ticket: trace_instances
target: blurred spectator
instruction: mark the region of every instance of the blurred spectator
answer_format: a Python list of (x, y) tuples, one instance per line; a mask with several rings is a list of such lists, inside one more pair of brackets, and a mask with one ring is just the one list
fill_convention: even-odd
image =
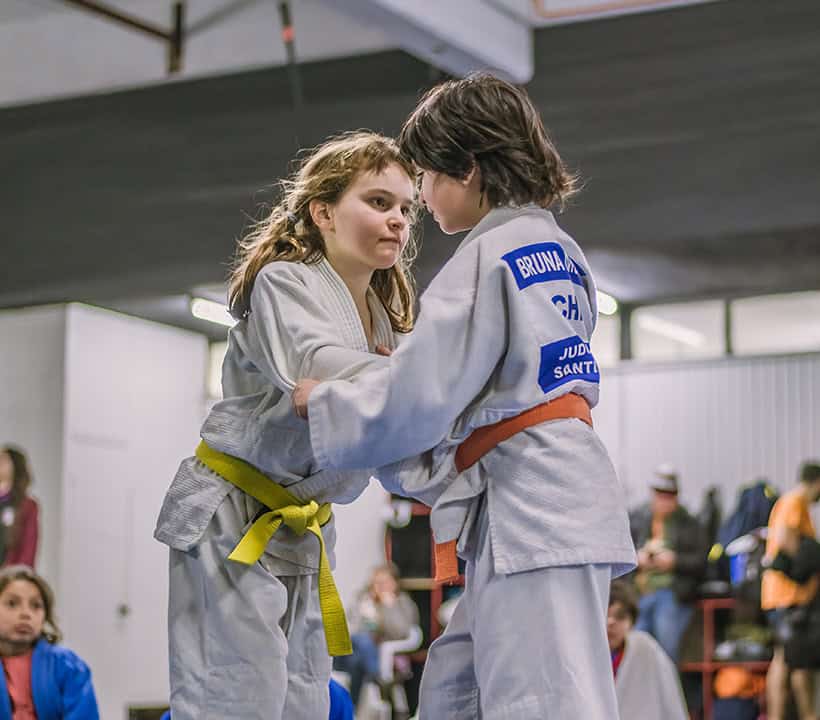
[(25, 454), (18, 448), (6, 446), (0, 449), (0, 557), (2, 566), (23, 564), (33, 568), (38, 544), (38, 506), (36, 501), (27, 494), (31, 479), (30, 467)]
[(352, 639), (353, 655), (334, 658), (334, 669), (349, 673), (351, 679), (350, 690), (354, 705), (358, 705), (361, 688), (365, 680), (379, 681), (379, 643), (405, 639), (419, 622), (418, 608), (408, 594), (399, 590), (398, 573), (394, 566), (387, 565), (376, 568), (373, 572), (367, 588), (362, 592), (351, 624), (353, 632)]
[(719, 529), (721, 525), (723, 513), (720, 498), (720, 491), (718, 487), (712, 486), (707, 491), (701, 508), (697, 515), (697, 518), (704, 532), (704, 539), (707, 546), (710, 547), (716, 542)]
[(638, 551), (638, 569), (635, 575), (635, 582), (641, 594), (636, 629), (647, 632), (657, 640), (672, 660), (677, 663), (681, 638), (689, 623), (694, 609), (692, 603), (696, 596), (698, 586), (704, 575), (708, 548), (701, 525), (678, 501), (678, 477), (676, 471), (665, 464), (656, 470), (651, 486), (652, 501), (631, 514), (630, 521), (633, 540)]
[(789, 679), (801, 720), (814, 720), (812, 674), (806, 667), (812, 665), (800, 650), (800, 638), (790, 646), (791, 668), (787, 662), (784, 644), (796, 634), (805, 634), (807, 629), (798, 627), (808, 616), (807, 610), (815, 600), (818, 589), (818, 575), (811, 574), (801, 583), (791, 578), (774, 564), (782, 548), (799, 548), (801, 538), (815, 538), (816, 532), (809, 511), (810, 505), (820, 499), (820, 463), (805, 463), (801, 468), (799, 486), (781, 496), (772, 510), (769, 520), (765, 560), (773, 565), (764, 573), (761, 590), (761, 606), (766, 613), (775, 635), (775, 652), (767, 674), (767, 708), (769, 720), (783, 720), (787, 700)]
[[(741, 488), (738, 494), (736, 506), (718, 530), (715, 544), (711, 547), (708, 558), (707, 577), (712, 583), (728, 583), (742, 586), (734, 588), (736, 593), (751, 601), (756, 594), (755, 609), (760, 607), (760, 584), (759, 575), (747, 579), (755, 581), (752, 586), (745, 581), (733, 576), (730, 557), (726, 551), (727, 547), (739, 538), (748, 535), (759, 536), (758, 530), (767, 526), (771, 510), (778, 498), (778, 492), (769, 485), (765, 478), (759, 478), (752, 484)], [(711, 587), (711, 594), (725, 594), (729, 589), (716, 584)], [(752, 574), (747, 566), (746, 573)]]
[(0, 569), (0, 653), (4, 671), (0, 676), (0, 720), (98, 720), (99, 715), (90, 672), (86, 664), (70, 650), (56, 644), (60, 638), (60, 632), (55, 622), (54, 598), (49, 584), (28, 567), (19, 565)]
[(757, 720), (761, 717), (760, 712), (760, 707), (757, 700), (765, 693), (765, 677), (761, 676), (742, 666), (728, 664), (719, 669), (714, 678), (714, 688), (713, 720)]
[(621, 720), (641, 720), (645, 718), (656, 718), (666, 720), (687, 720), (687, 711), (676, 668), (652, 636), (639, 630), (632, 630), (638, 615), (637, 599), (631, 586), (623, 581), (614, 581), (611, 586), (607, 620), (607, 632), (615, 676), (615, 686)]
[[(792, 669), (820, 669), (820, 592), (818, 592), (810, 603), (800, 607), (800, 611), (792, 620), (789, 636), (784, 639), (784, 656), (786, 665)], [(799, 538), (785, 531), (781, 533), (781, 547), (770, 567), (782, 572), (797, 583), (805, 583), (820, 573), (820, 543), (814, 538), (805, 537)]]

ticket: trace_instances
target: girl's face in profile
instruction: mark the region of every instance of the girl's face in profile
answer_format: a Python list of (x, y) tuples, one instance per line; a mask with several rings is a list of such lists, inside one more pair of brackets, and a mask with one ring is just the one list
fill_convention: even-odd
[(429, 170), (422, 170), (420, 181), (420, 199), (432, 215), (443, 232), (451, 234), (471, 229), (489, 210), (486, 202), (482, 203), (480, 188), (480, 171), (475, 166), (465, 178), (458, 179), (440, 172)]
[(22, 646), (33, 645), (42, 634), (45, 621), (45, 605), (39, 588), (32, 582), (22, 579), (18, 579), (10, 582), (0, 594), (0, 641), (15, 646)]

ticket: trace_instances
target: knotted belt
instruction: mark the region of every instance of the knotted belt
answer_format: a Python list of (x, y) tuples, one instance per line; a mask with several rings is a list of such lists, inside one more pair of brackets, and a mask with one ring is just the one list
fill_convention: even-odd
[(259, 560), (272, 536), (283, 524), (299, 536), (309, 532), (315, 535), (320, 545), (320, 558), (318, 592), (327, 646), (330, 656), (348, 655), (352, 653), (351, 641), (343, 606), (331, 572), (321, 529), (333, 516), (330, 503), (319, 504), (312, 500), (304, 503), (251, 465), (242, 460), (211, 449), (203, 440), (196, 450), (196, 457), (211, 470), (267, 507), (268, 511), (260, 515), (253, 523), (230, 554), (228, 559), (251, 566)]
[[(493, 424), (481, 427), (472, 432), (461, 444), (456, 451), (455, 462), (456, 471), (460, 473), (472, 466), (499, 444), (525, 429), (550, 420), (577, 418), (592, 427), (591, 407), (585, 398), (575, 393), (568, 393), (554, 400), (537, 406), (518, 415), (510, 417)], [(456, 553), (457, 539), (435, 545), (435, 581), (440, 583), (451, 582), (459, 577)]]

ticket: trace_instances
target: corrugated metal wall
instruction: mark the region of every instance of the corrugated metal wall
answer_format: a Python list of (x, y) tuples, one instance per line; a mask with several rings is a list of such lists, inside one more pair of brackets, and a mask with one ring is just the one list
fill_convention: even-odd
[(674, 365), (625, 364), (603, 372), (601, 402), (595, 413), (596, 427), (609, 449), (627, 492), (630, 507), (647, 500), (652, 469), (664, 461), (674, 464), (680, 471), (682, 501), (694, 512), (701, 507), (705, 490), (712, 485), (720, 486), (724, 512), (733, 509), (738, 488), (762, 476), (782, 491), (795, 485), (798, 465), (808, 458), (820, 458), (820, 354), (799, 355), (746, 358), (731, 358)]

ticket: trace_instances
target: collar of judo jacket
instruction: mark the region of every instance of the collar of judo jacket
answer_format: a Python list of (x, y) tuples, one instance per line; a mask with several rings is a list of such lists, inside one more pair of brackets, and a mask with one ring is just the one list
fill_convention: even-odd
[[(502, 206), (494, 208), (468, 233), (459, 245), (454, 254), (455, 256), (478, 237), (516, 218), (528, 215), (538, 217), (546, 221), (557, 235), (567, 237), (558, 224), (552, 212), (535, 204), (528, 204), (523, 206)], [(593, 316), (597, 318), (598, 314), (598, 308), (597, 289), (590, 273), (588, 264), (581, 250), (577, 248), (579, 255), (572, 258), (576, 263), (582, 265), (585, 270), (584, 283)]]
[(530, 214), (540, 216), (555, 224), (554, 218), (551, 212), (534, 204), (530, 204), (522, 206), (500, 206), (492, 209), (464, 238), (456, 250), (456, 254), (477, 237), (517, 217)]

